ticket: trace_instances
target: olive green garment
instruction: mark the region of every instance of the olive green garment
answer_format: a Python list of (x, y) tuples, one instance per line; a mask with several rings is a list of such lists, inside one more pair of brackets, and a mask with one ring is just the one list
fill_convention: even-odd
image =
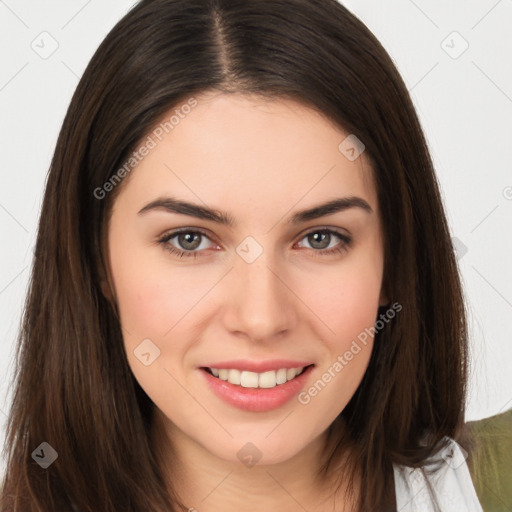
[(467, 461), (476, 491), (484, 512), (512, 512), (512, 408), (504, 413), (480, 420), (466, 423), (466, 433), (470, 442), (470, 455)]

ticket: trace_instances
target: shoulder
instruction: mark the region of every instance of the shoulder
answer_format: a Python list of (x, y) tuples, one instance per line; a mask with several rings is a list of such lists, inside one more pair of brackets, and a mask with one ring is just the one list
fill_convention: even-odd
[(467, 453), (453, 440), (447, 437), (445, 446), (440, 450), (421, 468), (416, 468), (394, 465), (394, 472), (397, 508), (401, 512), (433, 512), (437, 510), (444, 512), (482, 512), (483, 510), (478, 499), (469, 471), (466, 461)]
[(478, 495), (485, 510), (512, 510), (512, 487), (510, 483), (512, 478), (512, 427), (512, 409), (502, 413), (475, 421), (470, 422), (466, 424), (467, 434), (472, 446), (468, 464), (475, 486)]

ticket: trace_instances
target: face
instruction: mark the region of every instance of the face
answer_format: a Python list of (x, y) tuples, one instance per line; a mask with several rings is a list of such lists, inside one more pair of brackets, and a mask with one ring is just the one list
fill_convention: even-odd
[[(290, 100), (265, 100), (244, 96), (207, 93), (195, 98), (194, 107), (180, 110), (179, 121), (166, 130), (158, 127), (145, 138), (147, 151), (123, 183), (115, 200), (108, 228), (108, 248), (112, 285), (122, 324), (127, 357), (134, 376), (156, 406), (169, 434), (224, 460), (238, 462), (251, 455), (258, 464), (271, 464), (291, 459), (319, 439), (354, 394), (366, 370), (373, 344), (369, 329), (375, 325), (378, 306), (382, 302), (383, 246), (376, 193), (364, 151), (358, 158), (338, 148), (348, 135), (310, 108)], [(338, 200), (329, 210), (317, 207)]]

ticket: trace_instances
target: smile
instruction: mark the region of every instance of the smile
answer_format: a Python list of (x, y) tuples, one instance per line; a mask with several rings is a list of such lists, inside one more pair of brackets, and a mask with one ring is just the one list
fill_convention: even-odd
[(224, 402), (235, 408), (251, 412), (266, 412), (280, 408), (292, 400), (303, 388), (315, 366), (314, 364), (280, 361), (282, 362), (263, 363), (243, 362), (233, 362), (199, 367), (200, 373), (204, 378), (209, 389)]
[(294, 379), (302, 373), (306, 367), (297, 367), (295, 368), (281, 368), (277, 370), (271, 370), (260, 373), (248, 371), (242, 371), (237, 369), (213, 368), (208, 368), (204, 369), (215, 377), (228, 383), (246, 388), (256, 388), (269, 389), (285, 383)]

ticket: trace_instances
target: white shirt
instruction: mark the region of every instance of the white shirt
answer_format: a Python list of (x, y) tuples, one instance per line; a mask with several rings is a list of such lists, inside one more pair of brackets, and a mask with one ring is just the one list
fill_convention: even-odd
[[(436, 454), (433, 460), (440, 462), (440, 468), (436, 473), (427, 475), (441, 512), (483, 512), (472, 481), (466, 461), (467, 453), (454, 441), (450, 439), (447, 447)], [(397, 508), (397, 512), (436, 512), (423, 472), (420, 468), (414, 469), (409, 467), (394, 465), (394, 471)]]

